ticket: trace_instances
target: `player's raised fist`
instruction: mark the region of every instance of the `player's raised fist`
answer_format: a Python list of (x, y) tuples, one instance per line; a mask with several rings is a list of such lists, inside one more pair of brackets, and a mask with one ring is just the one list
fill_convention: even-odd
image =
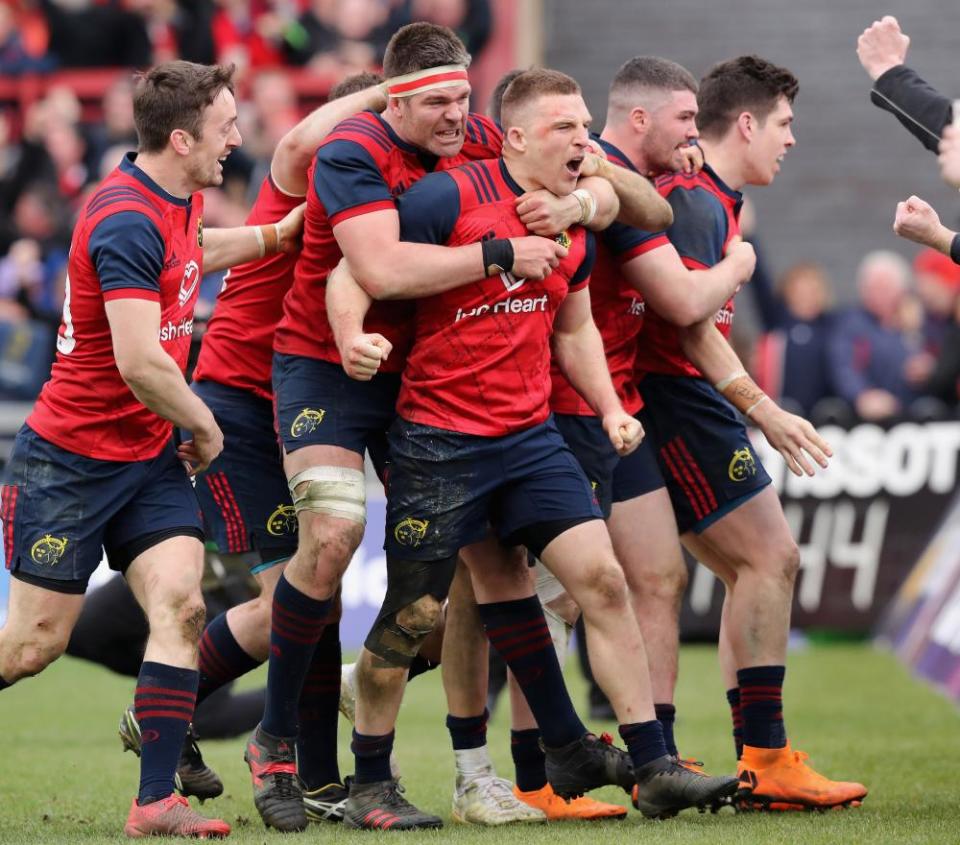
[(526, 236), (528, 237), (510, 239), (515, 253), (512, 272), (515, 277), (539, 280), (546, 278), (558, 265), (560, 261), (568, 254), (568, 249), (552, 239), (538, 236)]
[(738, 269), (738, 274), (743, 282), (749, 281), (753, 274), (756, 264), (756, 255), (755, 250), (751, 243), (744, 241), (740, 238), (736, 238), (728, 247), (726, 255), (732, 258)]
[(603, 428), (615, 450), (622, 457), (630, 454), (640, 445), (644, 436), (644, 431), (640, 422), (622, 409), (605, 415), (602, 421)]
[(871, 78), (875, 80), (888, 70), (905, 63), (910, 42), (910, 38), (903, 33), (895, 17), (888, 15), (876, 21), (861, 34), (857, 43), (857, 54), (862, 66)]
[(942, 250), (945, 245), (948, 250), (952, 234), (941, 223), (937, 212), (924, 200), (916, 196), (911, 196), (907, 200), (897, 204), (893, 229), (897, 235), (920, 244)]
[(392, 344), (382, 335), (378, 333), (363, 333), (347, 340), (341, 351), (344, 371), (353, 379), (363, 381), (369, 381), (378, 372), (382, 362), (386, 361), (392, 349)]

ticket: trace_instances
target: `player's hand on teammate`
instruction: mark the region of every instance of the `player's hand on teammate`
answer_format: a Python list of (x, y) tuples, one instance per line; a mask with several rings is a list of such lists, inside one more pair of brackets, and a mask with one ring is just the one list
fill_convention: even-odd
[(897, 204), (893, 229), (896, 234), (904, 238), (929, 247), (948, 252), (953, 233), (942, 225), (937, 212), (924, 200), (916, 196), (912, 196)]
[(857, 43), (857, 54), (861, 64), (870, 77), (875, 80), (891, 68), (904, 64), (911, 39), (903, 33), (895, 17), (888, 15), (872, 24), (859, 36)]
[(941, 176), (943, 180), (954, 187), (960, 188), (960, 129), (956, 126), (947, 126), (943, 132), (939, 147), (939, 153), (938, 160), (940, 167)]
[(528, 192), (517, 198), (516, 209), (518, 215), (528, 230), (537, 235), (546, 236), (553, 236), (578, 223), (581, 218), (581, 207), (577, 198), (571, 195), (559, 197), (547, 190), (542, 189), (532, 192)]
[(643, 439), (644, 433), (642, 425), (635, 417), (622, 409), (606, 414), (602, 420), (603, 428), (615, 450), (622, 457), (630, 454), (639, 446)]
[(682, 158), (681, 171), (686, 174), (691, 175), (699, 173), (705, 163), (703, 151), (696, 143), (682, 147), (680, 150)]
[(811, 460), (825, 470), (833, 453), (829, 444), (806, 419), (785, 411), (772, 401), (762, 401), (751, 414), (751, 418), (757, 425), (768, 441), (782, 456), (791, 472), (798, 476), (813, 476), (816, 471)]
[(756, 264), (757, 259), (755, 250), (751, 243), (745, 241), (739, 236), (735, 236), (728, 245), (726, 255), (734, 261), (738, 269), (738, 275), (743, 283), (747, 282), (752, 278)]
[(370, 381), (377, 373), (382, 363), (387, 360), (392, 349), (392, 344), (382, 335), (378, 333), (363, 333), (347, 339), (340, 350), (344, 370), (349, 377), (361, 381)]
[(550, 238), (533, 235), (521, 238), (510, 238), (514, 251), (514, 259), (512, 273), (517, 279), (543, 280), (558, 266), (560, 261), (568, 254), (568, 249)]
[(223, 450), (223, 435), (221, 430), (211, 417), (210, 423), (204, 427), (195, 429), (192, 433), (192, 440), (182, 442), (177, 449), (177, 458), (183, 462), (190, 476), (207, 469)]
[(292, 210), (283, 218), (277, 222), (278, 232), (278, 251), (287, 254), (296, 254), (302, 247), (302, 240), (306, 203), (302, 203)]

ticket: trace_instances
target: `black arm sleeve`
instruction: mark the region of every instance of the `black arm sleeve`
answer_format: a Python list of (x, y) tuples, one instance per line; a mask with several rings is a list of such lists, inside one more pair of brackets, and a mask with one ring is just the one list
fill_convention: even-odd
[(907, 66), (901, 65), (888, 70), (877, 79), (871, 92), (871, 100), (877, 106), (894, 114), (907, 130), (916, 137), (929, 150), (936, 152), (943, 130), (952, 121), (952, 101), (941, 94)]

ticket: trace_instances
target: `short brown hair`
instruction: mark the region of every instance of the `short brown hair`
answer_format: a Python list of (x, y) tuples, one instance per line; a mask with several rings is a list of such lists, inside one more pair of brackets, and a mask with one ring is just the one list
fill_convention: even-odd
[(502, 102), (505, 91), (517, 76), (525, 72), (524, 69), (513, 69), (505, 73), (498, 82), (491, 95), (487, 108), (487, 115), (496, 122), (500, 124)]
[(460, 38), (448, 27), (426, 22), (416, 22), (401, 27), (391, 38), (386, 48), (383, 63), (384, 74), (388, 78), (446, 65), (460, 65), (469, 66), (471, 57)]
[(701, 81), (698, 97), (699, 110), (696, 121), (701, 134), (715, 138), (724, 136), (741, 113), (749, 112), (762, 122), (772, 112), (781, 97), (792, 103), (798, 91), (798, 80), (790, 71), (755, 55), (748, 55), (735, 58), (715, 65)]
[(575, 79), (559, 71), (541, 68), (535, 68), (520, 73), (507, 87), (502, 99), (501, 110), (504, 129), (521, 107), (542, 96), (581, 94), (581, 88)]
[(342, 80), (330, 90), (328, 97), (328, 102), (341, 98), (382, 83), (384, 80), (383, 76), (377, 73), (369, 71), (364, 71), (348, 76)]
[(171, 132), (180, 129), (199, 139), (201, 135), (204, 111), (225, 88), (233, 93), (232, 77), (235, 71), (235, 66), (205, 65), (179, 60), (158, 65), (138, 78), (133, 99), (134, 117), (141, 152), (154, 153), (162, 151), (167, 145)]

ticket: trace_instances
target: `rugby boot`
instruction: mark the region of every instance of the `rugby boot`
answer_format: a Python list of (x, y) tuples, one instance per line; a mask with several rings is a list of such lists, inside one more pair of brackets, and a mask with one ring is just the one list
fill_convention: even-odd
[(348, 777), (345, 784), (331, 783), (313, 790), (303, 790), (303, 802), (306, 816), (309, 822), (324, 822), (339, 823), (343, 821), (346, 802), (348, 797), (350, 778)]
[(522, 791), (514, 785), (514, 795), (522, 801), (540, 810), (545, 814), (548, 821), (575, 820), (623, 820), (627, 814), (627, 809), (619, 805), (598, 801), (587, 796), (565, 800), (556, 795), (548, 782), (543, 788), (532, 791)]
[[(684, 758), (677, 755), (676, 760), (681, 766), (693, 772), (706, 775), (703, 762), (692, 758)], [(713, 813), (719, 812), (721, 808), (733, 805), (733, 796), (726, 796), (716, 800), (705, 808), (710, 810)]]
[[(175, 788), (184, 796), (194, 796), (202, 802), (208, 799), (217, 797), (223, 793), (223, 783), (215, 771), (205, 764), (195, 738), (192, 723), (188, 729), (175, 774)], [(141, 751), (141, 733), (133, 705), (129, 705), (121, 717), (118, 731), (125, 751), (133, 751), (139, 758)]]
[(403, 789), (395, 779), (384, 781), (360, 784), (354, 782), (350, 785), (343, 823), (345, 827), (375, 830), (407, 830), (440, 828), (444, 825), (439, 817), (422, 812), (403, 797)]
[(802, 811), (835, 809), (860, 806), (868, 791), (862, 784), (851, 782), (835, 782), (821, 775), (805, 762), (809, 756), (801, 751), (794, 751), (789, 745), (780, 749), (768, 749), (745, 746), (738, 767), (739, 788), (734, 802), (738, 810)]
[(665, 755), (646, 764), (636, 771), (636, 784), (632, 792), (632, 803), (646, 818), (663, 819), (673, 817), (682, 810), (691, 807), (696, 807), (702, 811), (712, 807), (716, 802), (732, 797), (737, 791), (738, 781), (730, 776), (714, 777), (693, 771), (680, 764), (675, 756)]
[(499, 777), (490, 768), (480, 773), (457, 776), (453, 799), (451, 817), (456, 823), (492, 826), (518, 823), (545, 822), (547, 818), (544, 812), (529, 805), (516, 797), (509, 781)]
[(269, 736), (259, 725), (247, 741), (244, 757), (251, 772), (255, 805), (265, 825), (281, 831), (300, 831), (306, 828), (308, 823), (304, 802), (303, 789), (297, 775), (294, 740)]
[(141, 806), (134, 797), (124, 830), (125, 835), (132, 838), (151, 836), (180, 836), (204, 839), (223, 838), (229, 835), (231, 831), (230, 825), (221, 820), (205, 818), (194, 811), (185, 797), (172, 794), (166, 798)]
[(613, 744), (611, 736), (606, 733), (599, 736), (588, 733), (560, 748), (544, 747), (546, 775), (556, 794), (563, 799), (579, 797), (591, 790), (608, 785), (617, 785), (630, 794), (635, 781), (631, 760), (627, 753)]

